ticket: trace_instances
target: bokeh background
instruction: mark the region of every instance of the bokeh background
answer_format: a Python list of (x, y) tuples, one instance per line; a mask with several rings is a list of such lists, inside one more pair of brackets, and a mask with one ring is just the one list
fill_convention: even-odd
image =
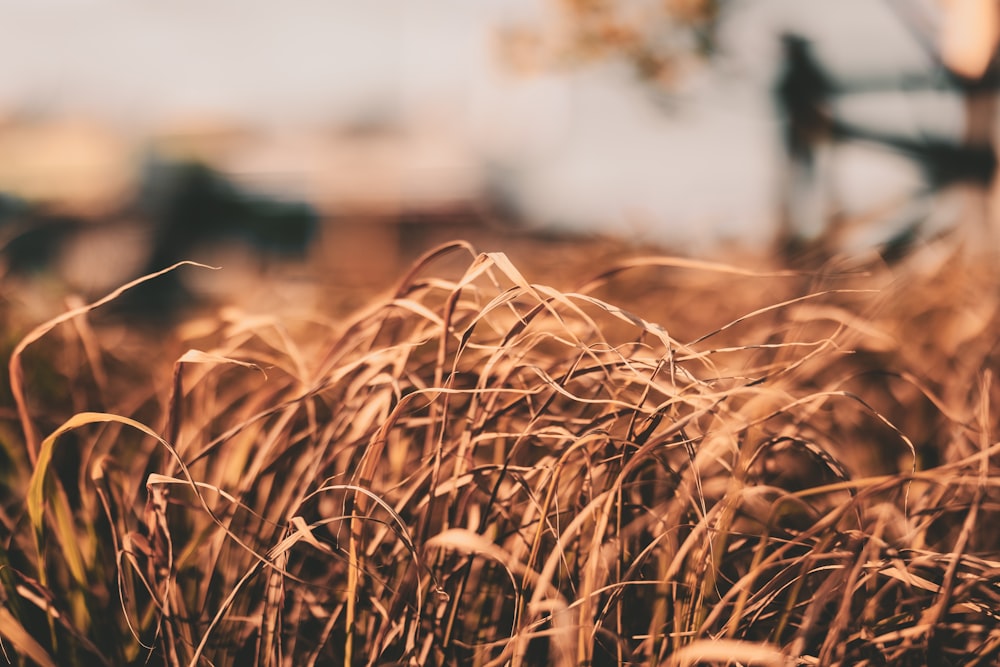
[[(183, 258), (225, 267), (187, 282), (188, 291), (269, 302), (247, 286), (262, 276), (273, 300), (343, 298), (390, 282), (414, 256), (443, 240), (456, 237), (573, 270), (567, 237), (699, 255), (821, 245), (830, 251), (861, 253), (903, 240), (919, 242), (962, 225), (993, 229), (996, 5), (992, 0), (813, 0), (578, 2), (571, 0), (392, 0), (351, 1), (130, 3), (122, 0), (11, 0), (0, 6), (0, 221), (6, 278), (90, 296)], [(166, 295), (145, 294), (157, 312)]]

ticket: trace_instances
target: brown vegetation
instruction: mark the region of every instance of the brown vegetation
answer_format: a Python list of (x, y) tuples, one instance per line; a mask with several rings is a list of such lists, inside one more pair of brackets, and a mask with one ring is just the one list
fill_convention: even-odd
[(627, 259), (572, 287), (533, 284), (501, 253), (479, 254), (463, 242), (442, 246), (419, 260), (394, 291), (350, 316), (322, 312), (307, 320), (220, 312), (156, 337), (87, 323), (102, 304), (82, 307), (36, 329), (10, 350), (10, 406), (0, 423), (3, 553), (0, 639), (14, 664), (294, 665), (325, 664), (607, 665), (612, 664), (994, 664), (1000, 651), (998, 537), (990, 528), (999, 508), (996, 340), (1000, 315), (995, 266), (942, 241), (897, 266), (834, 263), (819, 271), (756, 269), (664, 257)]

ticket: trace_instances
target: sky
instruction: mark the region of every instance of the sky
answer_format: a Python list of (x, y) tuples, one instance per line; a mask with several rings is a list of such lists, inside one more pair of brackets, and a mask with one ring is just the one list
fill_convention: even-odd
[[(927, 2), (891, 0), (738, 0), (722, 31), (723, 54), (716, 66), (686, 80), (669, 111), (620, 64), (605, 63), (570, 71), (514, 76), (496, 61), (495, 29), (519, 21), (543, 21), (547, 0), (298, 0), (295, 4), (249, 1), (138, 3), (121, 0), (8, 0), (0, 6), (0, 109), (51, 115), (80, 113), (103, 119), (128, 132), (142, 132), (184, 115), (211, 114), (270, 127), (387, 124), (436, 137), (456, 148), (442, 153), (453, 170), (475, 171), (479, 181), (508, 198), (532, 223), (545, 227), (606, 231), (695, 248), (731, 239), (753, 244), (770, 242), (781, 179), (780, 128), (769, 93), (778, 67), (777, 35), (788, 28), (810, 36), (821, 58), (844, 80), (864, 81), (879, 89), (840, 101), (842, 114), (906, 134), (957, 137), (961, 132), (961, 107), (955, 95), (900, 90), (900, 73), (932, 74), (932, 62), (911, 29), (899, 20), (899, 8), (927, 13)], [(840, 153), (831, 169), (843, 205), (861, 211), (920, 186), (916, 167), (886, 151), (856, 145)]]

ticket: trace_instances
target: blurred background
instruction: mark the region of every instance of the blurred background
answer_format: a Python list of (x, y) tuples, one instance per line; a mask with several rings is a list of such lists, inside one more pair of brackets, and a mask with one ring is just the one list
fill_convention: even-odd
[[(990, 238), (996, 192), (997, 1), (993, 0), (550, 0), (301, 0), (293, 5), (252, 1), (134, 3), (121, 0), (8, 0), (0, 6), (0, 235), (5, 281), (92, 296), (184, 258), (226, 267), (191, 278), (187, 270), (161, 289), (136, 295), (136, 303), (158, 314), (193, 293), (271, 301), (330, 298), (331, 289), (354, 295), (392, 280), (414, 256), (444, 239), (468, 238), (485, 250), (523, 251), (539, 263), (566, 260), (558, 239), (587, 238), (702, 256), (737, 249), (750, 253), (881, 252), (888, 257), (962, 225)], [(248, 288), (250, 278), (266, 277), (267, 299)]]

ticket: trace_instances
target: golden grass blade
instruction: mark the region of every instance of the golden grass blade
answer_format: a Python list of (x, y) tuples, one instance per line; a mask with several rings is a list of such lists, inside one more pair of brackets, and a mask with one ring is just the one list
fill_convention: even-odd
[(217, 354), (205, 352), (195, 349), (190, 349), (178, 358), (177, 363), (223, 364), (231, 364), (258, 371), (267, 379), (267, 374), (258, 364), (239, 360)]
[(784, 278), (801, 276), (803, 272), (791, 270), (763, 271), (751, 270), (735, 265), (696, 259), (671, 256), (645, 256), (625, 260), (617, 263), (612, 267), (603, 271), (579, 288), (578, 291), (585, 293), (605, 284), (611, 278), (622, 272), (638, 268), (655, 267), (687, 269), (746, 277), (757, 277), (761, 278), (778, 277)]
[(792, 305), (835, 294), (878, 294), (877, 290), (863, 289), (834, 289), (800, 296), (758, 309), (739, 317), (720, 327), (697, 338), (687, 345), (693, 347), (712, 337), (737, 325), (763, 314), (786, 308)]
[[(42, 441), (35, 467), (30, 480), (27, 501), (27, 508), (29, 519), (34, 531), (39, 549), (39, 568), (40, 576), (44, 576), (45, 569), (43, 560), (44, 554), (41, 545), (44, 526), (44, 513), (49, 496), (46, 492), (47, 473), (52, 461), (56, 444), (60, 437), (67, 432), (87, 425), (114, 422), (130, 426), (158, 440), (159, 436), (146, 426), (129, 418), (105, 413), (80, 413), (72, 417)], [(66, 555), (75, 573), (82, 573), (84, 568), (75, 535), (61, 535), (60, 543), (67, 549)]]
[(126, 418), (114, 415), (98, 413), (82, 413), (72, 417), (42, 441), (35, 466), (30, 480), (27, 498), (27, 511), (33, 531), (37, 551), (39, 579), (44, 586), (47, 581), (47, 569), (45, 563), (44, 514), (46, 506), (52, 503), (57, 517), (56, 528), (58, 541), (62, 548), (63, 555), (75, 579), (83, 585), (86, 581), (86, 568), (79, 547), (79, 543), (71, 522), (66, 517), (67, 511), (53, 482), (48, 482), (47, 473), (52, 461), (55, 446), (60, 436), (72, 430), (89, 424), (110, 422), (133, 423), (140, 429), (152, 434), (146, 427)]
[(425, 548), (432, 548), (451, 549), (464, 553), (482, 555), (494, 560), (510, 573), (512, 581), (517, 577), (527, 576), (527, 584), (532, 584), (538, 579), (539, 573), (531, 571), (509, 553), (491, 541), (479, 534), (464, 528), (450, 528), (431, 537), (424, 542)]
[(729, 639), (705, 639), (695, 641), (677, 650), (663, 663), (665, 667), (690, 667), (701, 664), (714, 663), (725, 665), (736, 663), (746, 665), (759, 665), (767, 667), (788, 667), (796, 663), (775, 647), (765, 644)]
[(456, 251), (464, 250), (473, 258), (477, 257), (477, 252), (469, 242), (459, 240), (446, 243), (427, 251), (417, 259), (409, 270), (399, 281), (394, 293), (396, 297), (402, 296), (412, 285), (417, 275), (436, 259)]
[(182, 261), (160, 271), (141, 277), (122, 286), (94, 302), (74, 308), (34, 328), (19, 342), (12, 352), (8, 365), (12, 395), (18, 412), (31, 462), (35, 464), (38, 454), (38, 437), (36, 429), (29, 413), (23, 384), (24, 378), (22, 363), (22, 355), (29, 346), (43, 337), (59, 325), (115, 300), (129, 289), (170, 272), (182, 266), (188, 265), (214, 270), (218, 268), (190, 261)]
[(0, 610), (0, 635), (10, 641), (16, 651), (25, 656), (41, 667), (56, 667), (57, 663), (53, 659), (25, 628), (18, 621), (4, 605)]

